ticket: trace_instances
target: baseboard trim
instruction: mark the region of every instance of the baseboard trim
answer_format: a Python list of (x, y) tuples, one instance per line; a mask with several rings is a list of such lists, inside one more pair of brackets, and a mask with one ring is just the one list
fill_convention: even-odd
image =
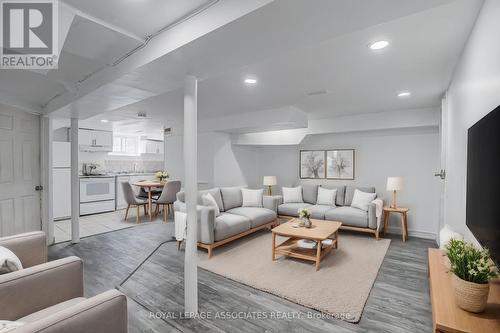
[[(412, 237), (427, 239), (436, 240), (437, 238), (437, 234), (433, 232), (424, 231), (420, 230), (415, 230), (409, 229), (408, 232), (409, 236)], [(388, 233), (393, 234), (397, 234), (401, 235), (401, 229), (396, 227), (389, 227), (387, 230)]]

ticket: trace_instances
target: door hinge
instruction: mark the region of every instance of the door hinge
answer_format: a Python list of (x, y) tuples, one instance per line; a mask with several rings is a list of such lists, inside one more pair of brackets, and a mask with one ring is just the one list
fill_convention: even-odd
[(37, 186), (35, 186), (35, 190), (38, 191), (42, 191), (43, 190), (43, 186), (39, 185)]

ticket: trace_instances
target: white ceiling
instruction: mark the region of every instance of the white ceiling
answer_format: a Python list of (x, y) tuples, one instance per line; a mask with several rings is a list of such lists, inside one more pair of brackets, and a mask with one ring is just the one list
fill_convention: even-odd
[(143, 37), (150, 35), (159, 30), (176, 22), (176, 21), (210, 2), (210, 0), (82, 0), (65, 0), (63, 1), (78, 9), (95, 17), (119, 27), (136, 35)]
[[(305, 2), (285, 0), (275, 2), (197, 40), (165, 57), (144, 67), (134, 75), (137, 82), (175, 76), (182, 82), (182, 72), (190, 70), (203, 79), (199, 84), (199, 117), (204, 119), (290, 106), (294, 106), (310, 114), (311, 119), (342, 115), (439, 106), (441, 98), (449, 83), (453, 70), (483, 1), (460, 0), (454, 1), (373, 1), (369, 3), (357, 1), (316, 1), (314, 8), (306, 8)], [(169, 126), (182, 121), (182, 89), (178, 88), (104, 114), (96, 118), (117, 119), (134, 115), (139, 111), (146, 112), (154, 121), (150, 126)], [(380, 39), (390, 40), (390, 46), (378, 52), (370, 51), (367, 44)], [(258, 86), (250, 87), (243, 85), (245, 75), (253, 75), (259, 79)], [(412, 97), (403, 99), (396, 97), (400, 90), (411, 90)], [(325, 95), (308, 96), (308, 92), (327, 90)]]
[[(95, 118), (95, 123), (103, 118), (115, 120), (117, 127), (155, 129), (182, 121), (182, 79), (187, 72), (199, 76), (199, 116), (207, 118), (294, 106), (317, 118), (339, 115), (436, 106), (447, 87), (455, 65), (482, 4), (483, 0), (314, 0), (276, 0), (271, 3), (200, 38), (132, 72), (125, 73), (111, 85), (96, 87), (96, 94), (107, 99), (87, 98), (83, 113), (88, 116), (111, 110)], [(55, 95), (140, 44), (137, 40), (82, 17), (76, 17), (70, 30), (61, 57), (60, 69), (46, 75), (21, 71), (0, 71), (0, 96), (14, 97), (34, 105), (42, 105)], [(78, 9), (137, 35), (146, 35), (178, 19), (207, 1), (182, 1), (126, 0), (90, 1), (64, 0)], [(371, 41), (386, 39), (392, 43), (386, 50), (375, 53), (366, 47)], [(248, 74), (258, 77), (259, 83), (254, 87), (246, 87), (241, 80)], [(138, 111), (147, 112), (150, 119), (130, 123)], [(399, 90), (411, 90), (412, 97), (400, 100), (396, 95)], [(328, 90), (327, 95), (307, 96), (309, 91)]]

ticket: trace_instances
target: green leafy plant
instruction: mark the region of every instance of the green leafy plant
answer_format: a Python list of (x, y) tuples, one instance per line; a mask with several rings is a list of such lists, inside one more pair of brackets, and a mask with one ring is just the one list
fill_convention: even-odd
[(300, 208), (298, 211), (299, 217), (302, 218), (310, 218), (311, 216), (311, 211), (309, 209), (305, 208)]
[(447, 254), (451, 264), (451, 270), (456, 276), (465, 281), (481, 284), (486, 284), (491, 279), (499, 275), (494, 271), (490, 260), (489, 251), (486, 249), (478, 249), (470, 243), (466, 242), (463, 240), (451, 239), (446, 246)]

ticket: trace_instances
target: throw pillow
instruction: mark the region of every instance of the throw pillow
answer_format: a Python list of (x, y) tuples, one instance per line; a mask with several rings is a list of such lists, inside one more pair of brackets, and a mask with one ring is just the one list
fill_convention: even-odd
[(18, 328), (24, 325), (24, 323), (15, 321), (0, 320), (0, 333), (3, 333), (12, 332)]
[(320, 187), (318, 189), (318, 194), (316, 204), (319, 205), (326, 205), (335, 207), (335, 203), (337, 191), (337, 189), (328, 189)]
[(215, 215), (216, 217), (220, 215), (220, 209), (214, 197), (211, 193), (206, 193), (202, 195), (203, 206), (204, 205), (209, 207), (213, 207), (215, 210)]
[(302, 190), (302, 186), (298, 186), (293, 188), (284, 187), (282, 188), (283, 200), (284, 203), (303, 203)]
[(242, 207), (263, 207), (263, 189), (255, 189), (257, 190), (249, 189), (241, 189), (242, 193), (243, 203), (242, 202)]
[(19, 259), (12, 251), (5, 247), (0, 246), (0, 274), (3, 274), (12, 272), (17, 271), (23, 269), (21, 262)]
[(372, 200), (373, 201), (376, 197), (376, 193), (371, 193), (363, 192), (357, 189), (355, 189), (353, 197), (351, 204), (351, 207), (357, 208), (366, 211), (368, 211), (368, 207)]

